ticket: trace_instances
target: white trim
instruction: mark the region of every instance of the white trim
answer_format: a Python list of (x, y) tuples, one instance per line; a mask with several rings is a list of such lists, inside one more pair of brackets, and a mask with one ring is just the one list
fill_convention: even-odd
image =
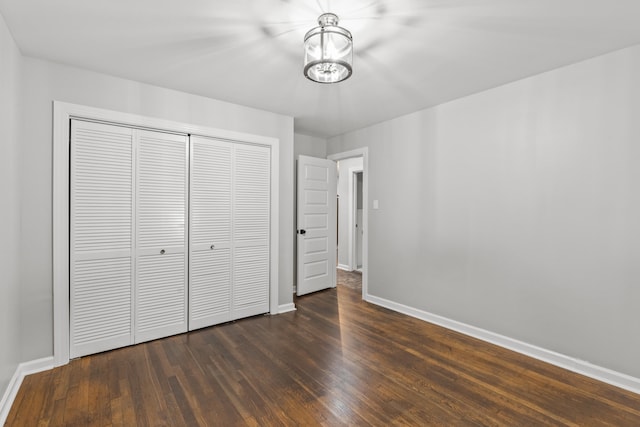
[(54, 366), (60, 366), (69, 363), (69, 182), (69, 119), (74, 118), (105, 122), (177, 133), (197, 135), (261, 145), (271, 146), (271, 236), (270, 293), (270, 314), (277, 314), (279, 310), (278, 301), (279, 229), (279, 139), (276, 138), (188, 124), (150, 117), (54, 101), (53, 107), (53, 266), (54, 354), (53, 358)]
[(363, 259), (362, 274), (362, 296), (363, 300), (368, 301), (369, 296), (368, 291), (368, 270), (369, 260), (368, 256), (369, 226), (369, 162), (368, 147), (364, 147), (353, 150), (328, 155), (326, 159), (337, 161), (357, 157), (363, 157), (363, 163), (362, 167), (363, 177), (363, 242), (362, 255)]
[(14, 401), (25, 376), (54, 368), (54, 359), (53, 356), (22, 363), (17, 366), (16, 370), (9, 383), (0, 402), (0, 426), (5, 424), (7, 418)]
[[(270, 228), (270, 259), (271, 263), (270, 268), (270, 314), (277, 314), (279, 311), (279, 239), (280, 234), (279, 229), (279, 207), (280, 167), (279, 140), (275, 138), (268, 138), (271, 142), (271, 192), (270, 199), (271, 203)], [(249, 138), (249, 135), (244, 136)]]
[(69, 324), (69, 233), (69, 169), (70, 149), (69, 138), (70, 127), (68, 123), (69, 115), (65, 106), (54, 101), (53, 134), (53, 304), (54, 362), (54, 366), (60, 366), (68, 363), (70, 347)]
[(342, 264), (338, 264), (337, 267), (339, 269), (350, 272), (352, 270), (349, 265)]
[(296, 311), (297, 309), (294, 303), (290, 303), (286, 304), (283, 304), (279, 306), (278, 310), (278, 314), (282, 314), (284, 313)]
[(597, 380), (635, 393), (640, 394), (640, 379), (618, 372), (597, 365), (514, 339), (489, 331), (395, 302), (378, 297), (370, 295), (366, 301), (418, 319), (441, 326), (484, 341), (522, 354)]

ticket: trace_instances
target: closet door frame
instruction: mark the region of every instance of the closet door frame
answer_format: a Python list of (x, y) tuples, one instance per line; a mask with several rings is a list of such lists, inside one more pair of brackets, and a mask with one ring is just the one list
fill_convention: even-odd
[(69, 287), (70, 274), (69, 267), (70, 229), (69, 225), (70, 175), (70, 119), (85, 120), (186, 135), (195, 135), (244, 143), (269, 146), (271, 150), (270, 251), (270, 314), (274, 315), (279, 313), (278, 297), (279, 229), (279, 142), (276, 138), (201, 126), (109, 110), (56, 101), (53, 104), (53, 295), (54, 345), (53, 366), (60, 366), (68, 363), (70, 350)]

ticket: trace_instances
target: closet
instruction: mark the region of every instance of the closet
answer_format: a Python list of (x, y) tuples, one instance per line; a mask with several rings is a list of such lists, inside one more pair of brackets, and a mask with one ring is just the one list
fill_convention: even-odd
[(70, 354), (72, 358), (146, 341), (269, 311), (270, 215), (270, 147), (73, 119), (71, 123), (70, 200)]

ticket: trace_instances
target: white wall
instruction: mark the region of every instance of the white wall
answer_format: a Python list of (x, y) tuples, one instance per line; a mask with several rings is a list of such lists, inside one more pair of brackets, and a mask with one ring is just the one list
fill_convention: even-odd
[(640, 45), (440, 105), (329, 140), (329, 154), (369, 146), (370, 200), (379, 199), (380, 210), (370, 210), (369, 235), (369, 294), (453, 319), (639, 378), (640, 373), (640, 191)]
[[(342, 268), (350, 268), (349, 255), (352, 250), (349, 243), (353, 225), (352, 216), (353, 182), (350, 178), (350, 168), (357, 168), (362, 170), (363, 166), (363, 157), (340, 160), (338, 163), (338, 197), (339, 201), (338, 214), (338, 265)], [(350, 243), (355, 244), (355, 242)]]
[(327, 154), (327, 143), (326, 139), (297, 133), (294, 134), (294, 159), (296, 162), (299, 155), (303, 155), (321, 158), (326, 158)]
[(19, 277), (20, 229), (20, 204), (18, 167), (19, 163), (19, 143), (18, 132), (20, 105), (20, 87), (21, 55), (6, 25), (4, 18), (0, 14), (0, 399), (2, 396), (20, 360), (20, 332), (19, 297), (20, 281)]
[(292, 303), (293, 269), (293, 238), (291, 225), (293, 221), (293, 118), (180, 92), (174, 91), (36, 59), (23, 58), (23, 102), (25, 114), (21, 129), (22, 162), (21, 167), (22, 246), (20, 269), (22, 280), (20, 312), (21, 316), (20, 336), (25, 337), (22, 347), (22, 360), (29, 360), (52, 355), (52, 115), (52, 101), (56, 100), (206, 126), (275, 137), (280, 139), (280, 259), (279, 304)]

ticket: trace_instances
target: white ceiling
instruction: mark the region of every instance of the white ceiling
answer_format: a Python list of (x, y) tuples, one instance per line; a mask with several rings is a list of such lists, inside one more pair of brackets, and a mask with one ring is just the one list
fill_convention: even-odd
[[(329, 137), (604, 53), (640, 43), (640, 0), (625, 0), (287, 0), (0, 0), (0, 10), (23, 54), (85, 68), (117, 76), (293, 116), (296, 132)], [(353, 33), (355, 50), (354, 74), (348, 81), (333, 85), (320, 85), (309, 81), (302, 76), (302, 40), (306, 31), (316, 25), (317, 16), (328, 11), (338, 14), (342, 25)]]

